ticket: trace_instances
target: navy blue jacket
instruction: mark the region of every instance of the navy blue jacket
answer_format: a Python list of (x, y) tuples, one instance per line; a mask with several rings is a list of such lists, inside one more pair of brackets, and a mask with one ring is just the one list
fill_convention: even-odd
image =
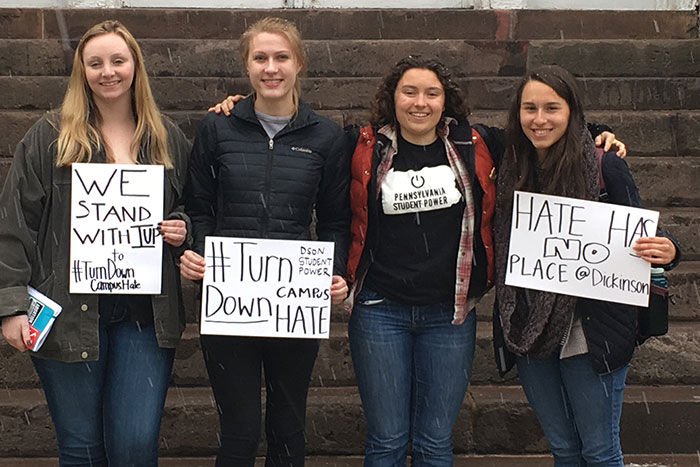
[[(588, 355), (596, 372), (600, 374), (606, 374), (618, 370), (630, 362), (637, 343), (637, 310), (635, 306), (590, 299), (578, 298), (575, 311), (582, 317), (583, 328), (589, 350)], [(626, 161), (610, 151), (603, 155), (601, 166), (607, 197), (606, 201), (615, 204), (637, 207), (641, 206), (639, 193)], [(495, 359), (501, 375), (510, 370), (515, 363), (515, 355), (509, 352), (505, 345), (496, 303), (494, 307), (493, 327)], [(674, 238), (660, 229), (657, 234), (669, 237), (675, 243), (677, 252), (673, 262), (662, 266), (666, 269), (674, 268), (680, 259), (680, 249)]]

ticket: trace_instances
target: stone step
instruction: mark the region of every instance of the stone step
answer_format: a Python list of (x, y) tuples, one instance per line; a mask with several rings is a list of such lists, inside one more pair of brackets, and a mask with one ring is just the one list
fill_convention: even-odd
[(583, 41), (554, 38), (558, 40), (534, 40), (529, 42), (527, 53), (527, 68), (530, 69), (539, 65), (556, 63), (578, 76), (592, 77), (615, 76), (623, 77), (664, 76), (670, 77), (695, 76), (700, 63), (696, 60), (697, 54), (695, 40), (636, 40), (630, 37), (620, 40)]
[[(423, 40), (410, 38), (399, 40), (376, 40), (370, 39), (348, 40), (305, 40), (304, 44), (307, 56), (305, 75), (309, 77), (382, 77), (391, 65), (409, 53), (440, 57), (456, 77), (473, 76), (520, 76), (524, 73), (527, 49), (524, 42), (512, 41), (445, 39), (438, 41), (431, 39)], [(157, 77), (204, 77), (245, 78), (245, 70), (238, 51), (238, 41), (234, 39), (139, 39), (149, 75)], [(64, 76), (70, 73), (73, 58), (67, 56), (60, 39), (7, 39), (0, 41), (0, 75), (15, 76)], [(684, 76), (682, 71), (672, 76)]]
[[(542, 454), (538, 455), (484, 455), (466, 454), (454, 456), (454, 467), (539, 467), (552, 464), (551, 456)], [(624, 460), (626, 467), (698, 467), (698, 454), (668, 454), (624, 454)], [(306, 467), (363, 467), (363, 456), (314, 456), (306, 458), (305, 463)], [(195, 467), (212, 466), (215, 461), (215, 457), (161, 457), (158, 464), (162, 467)], [(12, 458), (0, 458), (0, 467), (55, 467), (58, 462), (58, 458), (26, 458), (14, 457)], [(256, 459), (256, 467), (264, 467), (264, 458), (260, 457)]]
[[(529, 68), (542, 64), (559, 63), (578, 76), (587, 78), (600, 77), (664, 78), (695, 77), (700, 73), (700, 61), (694, 59), (700, 55), (700, 40), (614, 40), (512, 41), (443, 39), (439, 41), (416, 38), (403, 39), (309, 40), (304, 41), (307, 56), (306, 75), (310, 77), (382, 77), (391, 65), (407, 54), (419, 54), (438, 57), (450, 69), (455, 77), (520, 77)], [(198, 77), (219, 77), (228, 78), (245, 77), (243, 64), (238, 54), (238, 41), (229, 37), (223, 39), (139, 39), (149, 76)], [(71, 50), (66, 52), (63, 41), (56, 39), (5, 39), (0, 42), (0, 75), (15, 76), (61, 76), (69, 74), (72, 64)], [(642, 98), (639, 108), (652, 96), (627, 93), (620, 89), (620, 97)], [(688, 98), (681, 102), (687, 106)], [(679, 90), (668, 87), (675, 93)]]
[[(700, 322), (671, 322), (668, 335), (650, 339), (638, 348), (629, 370), (627, 379), (630, 384), (700, 384)], [(343, 323), (332, 323), (330, 339), (321, 341), (319, 352), (311, 379), (311, 385), (315, 387), (332, 387), (355, 386), (355, 379), (347, 335), (347, 325)], [(209, 382), (201, 353), (197, 325), (191, 324), (187, 328), (177, 349), (171, 383), (177, 387), (209, 386)], [(516, 370), (512, 371), (503, 378), (499, 375), (494, 362), (490, 321), (478, 321), (477, 336), (471, 383), (475, 385), (504, 385), (517, 383)], [(36, 388), (40, 384), (27, 354), (17, 352), (3, 340), (0, 344), (0, 388), (12, 389), (23, 388)], [(490, 309), (480, 307), (478, 313), (484, 319), (490, 319)]]
[[(700, 78), (592, 78), (580, 80), (585, 90), (584, 106), (589, 109), (617, 111), (642, 109), (646, 111), (667, 110), (694, 110), (700, 107)], [(150, 80), (156, 102), (166, 111), (179, 110), (206, 109), (230, 93), (247, 94), (250, 90), (248, 78), (210, 77), (155, 77)], [(302, 94), (305, 100), (319, 109), (365, 109), (373, 97), (380, 82), (380, 77), (332, 77), (322, 76), (307, 78), (302, 81)], [(0, 76), (0, 96), (3, 108), (10, 110), (46, 110), (59, 107), (63, 99), (68, 78), (63, 76), (13, 76)], [(469, 98), (469, 107), (486, 110), (507, 110), (521, 78), (475, 77), (456, 79)]]
[[(628, 163), (641, 196), (643, 205), (650, 206), (691, 207), (700, 207), (700, 192), (697, 188), (700, 175), (700, 157), (652, 157), (628, 157)], [(673, 185), (673, 189), (669, 189), (669, 184)], [(676, 220), (683, 220), (680, 216)]]
[[(692, 386), (628, 386), (624, 396), (621, 426), (621, 438), (624, 451), (645, 454), (683, 453), (696, 454), (700, 432), (700, 388)], [(466, 396), (453, 433), (456, 453), (521, 454), (547, 453), (547, 443), (520, 387), (508, 386), (473, 386)], [(312, 388), (309, 393), (306, 434), (308, 455), (361, 455), (365, 429), (359, 397), (355, 388)], [(218, 445), (216, 432), (218, 425), (214, 400), (209, 388), (172, 388), (168, 394), (161, 431), (161, 455), (166, 456), (212, 456)], [(55, 456), (53, 428), (40, 390), (12, 390), (0, 392), (0, 413), (3, 435), (0, 439), (0, 457)]]
[[(592, 111), (587, 113), (590, 121), (608, 124), (627, 145), (630, 156), (658, 156), (667, 157), (668, 168), (658, 174), (666, 181), (688, 173), (679, 167), (676, 172), (668, 173), (681, 157), (700, 156), (700, 147), (697, 143), (697, 136), (700, 132), (700, 111), (694, 110), (693, 111)], [(0, 158), (11, 156), (14, 152), (16, 146), (33, 123), (44, 114), (45, 110), (0, 110), (0, 118), (3, 122), (4, 131), (0, 135)], [(190, 138), (194, 136), (199, 122), (205, 114), (205, 108), (200, 110), (180, 111), (167, 111), (166, 114), (175, 120)], [(353, 123), (367, 122), (368, 109), (331, 109), (318, 112), (332, 119), (342, 126)], [(481, 123), (496, 126), (504, 126), (507, 114), (503, 111), (476, 110), (470, 118), (471, 123)], [(663, 200), (674, 200), (670, 193), (645, 201), (649, 205), (663, 206), (667, 204)], [(694, 189), (683, 197), (699, 200), (700, 196)], [(692, 178), (697, 163), (690, 159)], [(224, 98), (227, 93), (223, 92), (218, 96), (212, 96), (217, 101)], [(368, 105), (370, 99), (358, 100)], [(315, 107), (319, 104), (310, 100), (311, 105)], [(662, 187), (666, 188), (668, 183), (661, 183)]]
[[(264, 16), (280, 16), (294, 21), (305, 39), (473, 39), (494, 38), (498, 40), (524, 40), (545, 39), (549, 40), (608, 39), (689, 39), (697, 37), (697, 19), (695, 11), (659, 11), (531, 10), (427, 9), (412, 10), (320, 9), (247, 10), (237, 9), (170, 9), (156, 8), (86, 9), (0, 9), (0, 38), (64, 38), (75, 41), (86, 29), (102, 19), (113, 18), (122, 21), (137, 39), (190, 37), (198, 39), (225, 38), (237, 38), (249, 24)], [(65, 31), (60, 28), (61, 21), (65, 26)]]
[(680, 208), (656, 207), (646, 206), (650, 209), (654, 209), (660, 212), (660, 220), (661, 226), (673, 235), (681, 245), (683, 262), (700, 260), (700, 213), (697, 208)]

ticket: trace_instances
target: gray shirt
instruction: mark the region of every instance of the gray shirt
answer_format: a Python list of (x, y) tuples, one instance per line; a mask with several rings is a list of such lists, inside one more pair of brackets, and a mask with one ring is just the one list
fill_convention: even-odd
[(267, 134), (270, 139), (273, 139), (275, 135), (285, 127), (292, 119), (292, 115), (282, 116), (273, 116), (262, 113), (256, 110), (255, 114), (257, 118), (260, 122)]

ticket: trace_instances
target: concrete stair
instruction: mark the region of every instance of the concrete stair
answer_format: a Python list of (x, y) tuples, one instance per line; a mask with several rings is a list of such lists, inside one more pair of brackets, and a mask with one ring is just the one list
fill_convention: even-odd
[[(454, 467), (538, 467), (552, 463), (551, 457), (546, 455), (456, 455), (454, 461)], [(641, 454), (643, 455), (625, 455), (625, 464), (630, 467), (694, 467), (698, 465), (698, 456), (694, 454), (679, 454), (657, 455)], [(306, 467), (362, 467), (362, 456), (311, 456), (306, 459)], [(213, 465), (214, 457), (161, 457), (158, 464), (162, 467), (200, 467)], [(6, 458), (0, 460), (0, 467), (53, 467), (58, 463), (56, 458)], [(256, 467), (264, 467), (264, 458), (257, 458)]]
[[(643, 386), (629, 385), (625, 392), (621, 430), (623, 448), (626, 452), (655, 454), (696, 452), (700, 432), (700, 386)], [(477, 385), (472, 387), (464, 401), (454, 431), (455, 453), (487, 453), (530, 454), (547, 452), (547, 443), (520, 387), (510, 386)], [(310, 390), (307, 411), (307, 451), (309, 455), (361, 455), (364, 438), (364, 425), (360, 400), (355, 386), (314, 388)], [(210, 389), (205, 387), (186, 388), (174, 387), (168, 393), (161, 432), (161, 453), (165, 456), (205, 456), (214, 454), (218, 446), (215, 402)], [(0, 414), (3, 430), (0, 451), (5, 456), (28, 457), (52, 456), (55, 450), (52, 427), (42, 392), (37, 389), (16, 390), (0, 393)]]
[[(696, 322), (672, 321), (668, 335), (650, 339), (637, 350), (626, 380), (630, 384), (700, 385), (700, 335)], [(322, 342), (311, 380), (312, 387), (355, 387), (355, 382), (345, 323), (333, 323), (331, 329), (331, 338)], [(200, 349), (196, 324), (189, 324), (177, 351), (171, 383), (178, 387), (193, 387), (208, 386), (208, 380)], [(500, 385), (517, 384), (515, 372), (503, 378), (499, 376), (494, 364), (491, 337), (491, 325), (489, 321), (479, 321), (477, 328), (477, 345), (471, 381), (472, 385)], [(0, 346), (0, 388), (10, 389), (21, 388), (25, 389), (38, 388), (39, 384), (28, 355), (18, 353), (3, 342)]]
[[(503, 126), (515, 85), (527, 68), (546, 63), (560, 63), (582, 78), (588, 120), (609, 124), (629, 147), (629, 162), (646, 206), (660, 211), (662, 225), (676, 236), (683, 248), (684, 262), (668, 276), (676, 303), (670, 310), (671, 324), (668, 335), (651, 339), (638, 349), (627, 376), (621, 435), (628, 465), (700, 466), (700, 183), (700, 44), (696, 11), (610, 12), (592, 11), (394, 10), (273, 10), (78, 9), (72, 10), (0, 9), (0, 184), (5, 178), (16, 143), (43, 113), (60, 105), (71, 64), (71, 48), (85, 29), (104, 17), (122, 20), (141, 43), (157, 103), (192, 137), (206, 107), (232, 93), (246, 93), (249, 87), (238, 58), (236, 38), (248, 24), (268, 13), (294, 20), (303, 33), (308, 56), (307, 78), (303, 82), (303, 98), (319, 111), (342, 125), (365, 120), (376, 85), (391, 63), (409, 53), (435, 55), (447, 64), (470, 97), (471, 121)], [(493, 364), (490, 327), (492, 296), (486, 296), (478, 307), (477, 345), (472, 380), (455, 428), (455, 466), (537, 466), (551, 464), (546, 442), (513, 373), (501, 379)], [(311, 383), (307, 430), (309, 466), (360, 467), (364, 430), (363, 415), (355, 384), (346, 331), (347, 313), (335, 308), (330, 339), (322, 343)], [(199, 348), (197, 286), (187, 282), (185, 292), (188, 326), (178, 349), (161, 432), (161, 466), (176, 467), (212, 465), (217, 441), (218, 420)], [(41, 390), (27, 355), (16, 353), (5, 342), (0, 343), (0, 467), (40, 467), (56, 464), (53, 429)], [(59, 21), (66, 22), (67, 34), (60, 33)]]

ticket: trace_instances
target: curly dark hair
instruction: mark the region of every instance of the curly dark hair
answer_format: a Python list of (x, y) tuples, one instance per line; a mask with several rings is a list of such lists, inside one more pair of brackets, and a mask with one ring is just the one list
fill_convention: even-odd
[[(416, 68), (429, 70), (435, 73), (442, 85), (445, 95), (445, 107), (444, 116), (448, 116), (464, 122), (470, 113), (463, 96), (462, 90), (452, 78), (451, 73), (447, 67), (434, 58), (417, 55), (409, 55), (398, 62), (383, 79), (372, 102), (372, 111), (369, 123), (376, 127), (380, 127), (389, 124), (395, 129), (399, 127), (396, 119), (394, 93), (401, 78), (407, 70)], [(438, 128), (443, 124), (442, 120), (438, 124)]]
[[(564, 68), (556, 65), (544, 65), (533, 70), (525, 76), (521, 82), (510, 108), (506, 133), (506, 153), (502, 164), (516, 164), (519, 178), (514, 184), (516, 190), (533, 191), (563, 196), (578, 197), (585, 195), (585, 182), (583, 178), (583, 163), (582, 154), (583, 148), (582, 131), (585, 127), (585, 120), (581, 94), (574, 76)], [(542, 176), (538, 184), (537, 169), (539, 164), (536, 151), (532, 143), (524, 133), (520, 124), (520, 111), (523, 89), (530, 81), (538, 81), (551, 87), (569, 106), (570, 113), (567, 129), (563, 136), (549, 148), (549, 156), (541, 164)]]

